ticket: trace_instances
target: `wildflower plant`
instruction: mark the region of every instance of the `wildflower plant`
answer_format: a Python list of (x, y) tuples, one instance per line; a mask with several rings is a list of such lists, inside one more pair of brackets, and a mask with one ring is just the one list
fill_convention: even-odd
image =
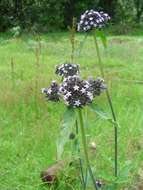
[[(92, 35), (94, 40), (95, 48), (97, 55), (99, 66), (100, 71), (102, 78), (105, 78), (105, 74), (101, 56), (100, 54), (100, 50), (98, 42), (98, 37), (100, 38), (102, 43), (105, 48), (107, 48), (107, 41), (106, 36), (104, 33), (103, 28), (107, 25), (109, 20), (111, 19), (109, 15), (106, 13), (102, 11), (88, 10), (86, 12), (81, 15), (80, 19), (77, 25), (77, 31), (85, 33), (85, 37), (82, 43), (80, 44), (82, 44), (81, 49), (83, 46), (83, 44), (85, 40), (86, 40), (88, 35)], [(116, 116), (112, 101), (108, 88), (106, 88), (106, 94), (109, 105), (111, 111), (112, 117), (112, 123), (114, 127), (114, 174), (115, 178), (118, 178), (118, 127), (119, 127)], [(102, 89), (101, 87), (100, 91)], [(117, 187), (118, 186), (114, 187), (117, 188)], [(100, 83), (99, 80), (98, 82)]]
[[(77, 120), (78, 122), (78, 127), (80, 127), (81, 136), (84, 153), (85, 157), (86, 167), (89, 172), (90, 175), (93, 182), (94, 188), (96, 190), (98, 189), (99, 185), (96, 180), (94, 176), (91, 168), (87, 149), (86, 136), (84, 122), (83, 116), (84, 112), (83, 111), (86, 106), (90, 106), (93, 102), (95, 98), (101, 94), (107, 87), (104, 82), (103, 78), (99, 78), (95, 79), (91, 77), (85, 80), (80, 77), (79, 72), (79, 65), (74, 64), (70, 63), (66, 63), (56, 67), (56, 69), (55, 73), (63, 77), (64, 77), (60, 84), (58, 84), (54, 81), (53, 80), (50, 86), (50, 87), (42, 89), (42, 93), (44, 93), (47, 100), (50, 101), (55, 101), (53, 102), (61, 101), (66, 105), (67, 109), (66, 116), (69, 120), (64, 123), (74, 123), (74, 125)], [(58, 159), (61, 159), (61, 157), (66, 141), (64, 137), (63, 139), (63, 134), (69, 137), (70, 135), (70, 128), (65, 128), (65, 124), (63, 130), (63, 131), (61, 139), (59, 139), (59, 144), (62, 147), (58, 146), (58, 150), (59, 152)]]
[[(57, 159), (61, 160), (65, 145), (69, 141), (67, 140), (75, 139), (75, 143), (79, 159), (81, 184), (83, 190), (87, 190), (87, 175), (89, 174), (91, 178), (93, 185), (94, 189), (97, 190), (103, 186), (102, 181), (96, 179), (97, 173), (93, 174), (93, 173), (88, 153), (84, 118), (85, 118), (86, 107), (88, 107), (97, 114), (103, 118), (108, 120), (114, 125), (115, 133), (115, 176), (116, 178), (118, 173), (117, 160), (117, 128), (118, 126), (116, 116), (113, 107), (111, 99), (107, 86), (104, 82), (105, 75), (104, 70), (101, 59), (97, 37), (100, 37), (105, 48), (107, 44), (106, 38), (102, 30), (106, 25), (110, 19), (110, 16), (102, 11), (87, 10), (83, 15), (82, 13), (80, 20), (77, 25), (78, 32), (85, 32), (87, 37), (88, 33), (93, 35), (101, 73), (101, 77), (97, 77), (95, 80), (93, 77), (88, 77), (87, 79), (83, 79), (80, 75), (80, 69), (79, 65), (74, 63), (73, 58), (74, 60), (75, 45), (74, 34), (75, 30), (73, 27), (71, 38), (72, 49), (71, 62), (64, 63), (60, 65), (56, 66), (55, 73), (56, 74), (62, 77), (60, 84), (53, 80), (49, 88), (42, 88), (42, 93), (44, 93), (47, 100), (57, 102), (62, 101), (67, 108), (63, 118), (63, 122), (62, 126), (57, 143)], [(97, 107), (94, 102), (97, 96), (100, 96), (105, 90), (107, 97), (113, 118), (113, 119), (109, 117)], [(84, 158), (81, 155), (81, 144), (83, 148)], [(75, 127), (76, 135), (73, 132), (73, 126)], [(80, 48), (84, 47), (82, 41)], [(116, 183), (114, 189), (116, 189)], [(79, 54), (81, 51), (79, 49)], [(74, 21), (75, 24), (75, 18)]]

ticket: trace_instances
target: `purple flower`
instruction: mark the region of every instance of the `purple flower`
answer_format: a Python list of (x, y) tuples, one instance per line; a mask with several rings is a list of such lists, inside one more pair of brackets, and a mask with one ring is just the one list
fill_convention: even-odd
[(104, 83), (104, 80), (101, 78), (97, 78), (95, 81), (91, 76), (88, 80), (88, 81), (90, 85), (90, 89), (92, 92), (94, 97), (97, 96), (99, 96), (103, 91), (107, 89), (107, 87)]
[(46, 98), (51, 101), (55, 101), (56, 102), (60, 100), (59, 87), (59, 85), (55, 82), (57, 81), (52, 81), (51, 86), (48, 88), (44, 88), (42, 89), (42, 93), (46, 94)]
[(95, 80), (91, 77), (87, 80), (83, 80), (77, 75), (72, 75), (74, 76), (69, 76), (63, 80), (61, 84), (59, 85), (54, 81), (53, 80), (49, 88), (44, 88), (42, 89), (42, 93), (46, 94), (47, 101), (48, 100), (57, 102), (61, 99), (63, 99), (66, 105), (70, 107), (78, 108), (82, 108), (82, 107), (92, 103), (93, 99), (95, 96), (99, 96), (103, 90), (104, 91), (106, 88), (106, 84), (105, 86), (104, 81), (102, 78), (98, 78)]
[(79, 73), (79, 65), (70, 63), (65, 63), (61, 65), (58, 65), (56, 68), (55, 74), (56, 73), (58, 75), (65, 77), (76, 75)]
[(77, 108), (82, 107), (86, 105), (91, 103), (93, 99), (93, 95), (91, 91), (90, 90), (90, 86), (88, 82), (89, 81), (86, 81), (82, 80), (79, 76), (75, 75), (74, 76), (70, 76), (64, 79), (64, 80), (60, 87), (60, 91), (63, 96), (64, 102), (65, 100), (66, 105)]
[(105, 26), (108, 21), (109, 19), (110, 21), (110, 16), (106, 13), (105, 13), (102, 11), (98, 12), (98, 11), (91, 10), (87, 10), (86, 12), (85, 10), (85, 13), (81, 15), (80, 21), (79, 21), (77, 29), (79, 31), (84, 31), (84, 32), (92, 30), (94, 28), (101, 28)]

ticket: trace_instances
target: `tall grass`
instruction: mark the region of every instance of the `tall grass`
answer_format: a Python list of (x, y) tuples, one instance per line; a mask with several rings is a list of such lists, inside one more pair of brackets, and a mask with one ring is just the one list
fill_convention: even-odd
[[(0, 159), (0, 189), (4, 190), (9, 189), (26, 190), (42, 190), (48, 188), (41, 184), (41, 181), (39, 176), (41, 169), (54, 162), (56, 153), (56, 144), (54, 140), (58, 136), (59, 130), (59, 123), (61, 119), (64, 108), (59, 103), (59, 107), (53, 103), (49, 103), (45, 104), (40, 93), (40, 89), (49, 84), (53, 77), (54, 66), (66, 60), (69, 60), (71, 54), (69, 41), (67, 33), (57, 34), (40, 35), (40, 42), (42, 45), (42, 50), (39, 56), (40, 70), (35, 65), (35, 44), (37, 44), (35, 38), (31, 36), (24, 36), (18, 40), (5, 37), (1, 39), (0, 46), (0, 79), (1, 83), (0, 100), (0, 150), (1, 154)], [(142, 83), (136, 83), (136, 81), (143, 81), (142, 73), (143, 65), (143, 47), (142, 49), (143, 39), (140, 37), (110, 37), (109, 42), (108, 55), (101, 46), (101, 52), (104, 62), (105, 73), (108, 85), (119, 120), (119, 123), (124, 127), (119, 128), (119, 148), (120, 152), (119, 159), (119, 172), (122, 172), (126, 166), (130, 166), (130, 170), (128, 179), (124, 186), (129, 189), (133, 189), (140, 183), (142, 183), (141, 168), (143, 158), (142, 143), (142, 137), (143, 131), (142, 126), (143, 122), (142, 109), (143, 105), (142, 92)], [(98, 178), (105, 176), (112, 176), (113, 161), (110, 155), (114, 154), (111, 148), (113, 137), (113, 127), (107, 122), (102, 122), (91, 113), (89, 116), (87, 142), (96, 141), (97, 147), (95, 156), (98, 162), (92, 161), (96, 166)], [(91, 39), (87, 39), (86, 44), (83, 49), (80, 57), (76, 58), (76, 62), (80, 62), (83, 75), (84, 78), (90, 74), (94, 76), (100, 75), (98, 69), (98, 59), (90, 59), (95, 55), (94, 44), (91, 43)], [(39, 90), (36, 95), (37, 99), (38, 117), (35, 107), (35, 80), (38, 71), (38, 86)], [(14, 61), (14, 69), (15, 89), (12, 85), (12, 68), (10, 65), (11, 56)], [(103, 97), (97, 98), (97, 102), (99, 102), (103, 109), (107, 110), (104, 94)], [(78, 47), (80, 42), (84, 37), (78, 34), (75, 46)], [(66, 189), (64, 182), (61, 181), (61, 189)]]

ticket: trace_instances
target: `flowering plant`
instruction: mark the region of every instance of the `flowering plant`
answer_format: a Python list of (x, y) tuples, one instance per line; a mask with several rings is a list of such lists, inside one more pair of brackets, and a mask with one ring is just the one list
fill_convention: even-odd
[[(93, 173), (90, 162), (87, 147), (87, 142), (85, 128), (85, 123), (83, 115), (85, 112), (84, 108), (88, 106), (92, 110), (97, 114), (103, 118), (108, 120), (114, 125), (115, 133), (115, 176), (116, 178), (118, 173), (117, 168), (117, 128), (118, 126), (116, 116), (113, 107), (111, 99), (107, 86), (104, 82), (103, 78), (105, 78), (104, 70), (101, 59), (97, 37), (100, 37), (105, 48), (107, 45), (106, 37), (102, 31), (102, 28), (107, 24), (110, 19), (110, 16), (102, 11), (87, 10), (84, 14), (81, 15), (80, 20), (77, 25), (77, 32), (85, 32), (86, 34), (90, 33), (93, 35), (97, 54), (98, 59), (102, 78), (99, 77), (95, 79), (93, 77), (89, 77), (85, 80), (81, 78), (80, 73), (79, 65), (73, 63), (74, 51), (74, 40), (75, 39), (71, 38), (72, 46), (72, 63), (65, 63), (57, 66), (55, 72), (58, 75), (62, 77), (61, 83), (59, 85), (56, 81), (52, 81), (50, 87), (42, 89), (42, 93), (46, 95), (47, 100), (56, 102), (63, 101), (67, 108), (64, 117), (64, 121), (62, 125), (59, 141), (57, 143), (57, 157), (60, 161), (64, 148), (64, 146), (69, 139), (74, 139), (75, 135), (71, 133), (71, 125), (75, 127), (77, 136), (75, 140), (75, 144), (78, 144), (78, 153), (79, 161), (80, 165), (82, 186), (83, 190), (86, 190), (86, 181), (87, 175), (84, 174), (83, 170), (86, 168), (86, 174), (89, 173), (93, 183), (94, 189), (97, 190), (102, 187), (102, 182), (96, 179)], [(96, 107), (94, 105), (94, 99), (96, 99), (96, 96), (100, 96), (103, 91), (107, 92), (106, 93), (113, 119), (108, 116)], [(82, 163), (83, 159), (81, 157), (81, 144), (83, 145), (84, 158), (86, 167), (84, 167)], [(80, 127), (80, 135), (78, 135), (79, 129)], [(115, 189), (117, 187), (115, 181)], [(80, 143), (79, 143), (80, 139), (82, 143)]]
[[(104, 83), (104, 80), (101, 78), (93, 79), (95, 78), (90, 77), (86, 80), (84, 80), (80, 77), (79, 72), (79, 65), (70, 63), (66, 63), (56, 67), (56, 69), (55, 73), (63, 77), (62, 83), (58, 85), (56, 81), (52, 81), (50, 87), (42, 89), (42, 93), (44, 93), (47, 100), (56, 102), (61, 101), (63, 101), (66, 106), (67, 106), (70, 118), (68, 122), (72, 123), (71, 118), (76, 124), (76, 128), (80, 127), (81, 133), (82, 141), (84, 152), (85, 157), (86, 167), (90, 174), (95, 189), (97, 190), (101, 185), (98, 180), (96, 181), (92, 172), (89, 160), (86, 141), (85, 129), (83, 115), (82, 109), (83, 111), (84, 107), (93, 103), (95, 97), (100, 95), (107, 87)], [(58, 158), (61, 159), (62, 152), (64, 148), (66, 141), (62, 134), (60, 141), (59, 140), (57, 153), (58, 151), (60, 155), (60, 157), (58, 154)], [(65, 125), (63, 129), (64, 133), (62, 133), (66, 136), (67, 135), (71, 140), (71, 136), (73, 139), (75, 135), (69, 134), (70, 128), (66, 128), (67, 132), (65, 130)], [(77, 113), (77, 117), (73, 117), (76, 115), (74, 113), (76, 109)], [(83, 180), (83, 185), (84, 183), (84, 178)], [(77, 121), (78, 119), (78, 123), (77, 125)]]
[[(98, 37), (99, 37), (104, 47), (107, 48), (107, 41), (106, 36), (103, 31), (102, 29), (107, 25), (109, 20), (110, 20), (110, 16), (106, 13), (102, 11), (88, 10), (86, 12), (81, 15), (80, 19), (77, 25), (77, 31), (80, 32), (85, 32), (85, 38), (83, 42), (80, 44), (82, 44), (81, 48), (83, 45), (83, 43), (87, 37), (88, 34), (90, 34), (94, 37), (93, 38), (95, 44), (95, 48), (97, 55), (99, 66), (100, 72), (102, 77), (105, 78), (105, 74), (104, 69), (102, 62), (102, 59), (100, 54), (100, 50), (98, 42)], [(114, 175), (116, 180), (115, 181), (115, 187), (117, 190), (117, 186), (116, 181), (118, 177), (119, 179), (118, 172), (118, 131), (119, 123), (118, 125), (117, 119), (112, 101), (110, 94), (108, 89), (106, 89), (106, 94), (110, 109), (112, 116), (112, 123), (114, 127)]]

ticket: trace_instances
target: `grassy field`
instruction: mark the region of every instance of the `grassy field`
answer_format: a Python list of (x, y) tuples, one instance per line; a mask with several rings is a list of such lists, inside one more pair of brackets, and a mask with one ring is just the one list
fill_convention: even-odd
[[(29, 35), (16, 39), (1, 35), (0, 36), (0, 133), (0, 190), (41, 190), (49, 188), (41, 184), (40, 171), (45, 168), (56, 160), (56, 139), (59, 133), (59, 124), (62, 119), (64, 111), (64, 106), (60, 103), (57, 104), (46, 102), (41, 92), (41, 88), (49, 85), (51, 80), (60, 80), (54, 73), (55, 65), (65, 62), (70, 60), (71, 48), (68, 34), (64, 33), (54, 34), (41, 35), (38, 41), (36, 37)], [(120, 173), (126, 168), (130, 169), (127, 183), (124, 184), (127, 190), (143, 189), (143, 155), (143, 113), (142, 115), (143, 107), (143, 38), (135, 36), (133, 37), (126, 36), (114, 37), (108, 37), (109, 42), (107, 51), (100, 45), (101, 52), (106, 75), (106, 82), (110, 91), (118, 120), (120, 124), (119, 133), (119, 151)], [(97, 144), (97, 149), (92, 164), (96, 166), (96, 175), (100, 178), (104, 176), (111, 176), (113, 172), (114, 140), (114, 130), (112, 125), (106, 121), (102, 121), (98, 116), (89, 113), (89, 119), (87, 133), (89, 134), (88, 139), (89, 143), (93, 141)], [(75, 55), (75, 62), (80, 64), (83, 78), (87, 76), (100, 76), (96, 54), (94, 47), (93, 39), (88, 36), (80, 56)], [(96, 101), (101, 108), (110, 113), (110, 109), (104, 92)], [(61, 181), (61, 185), (60, 190), (77, 190), (77, 187), (64, 187), (64, 182)], [(83, 35), (76, 36), (76, 50), (78, 51), (80, 41), (83, 40)]]

